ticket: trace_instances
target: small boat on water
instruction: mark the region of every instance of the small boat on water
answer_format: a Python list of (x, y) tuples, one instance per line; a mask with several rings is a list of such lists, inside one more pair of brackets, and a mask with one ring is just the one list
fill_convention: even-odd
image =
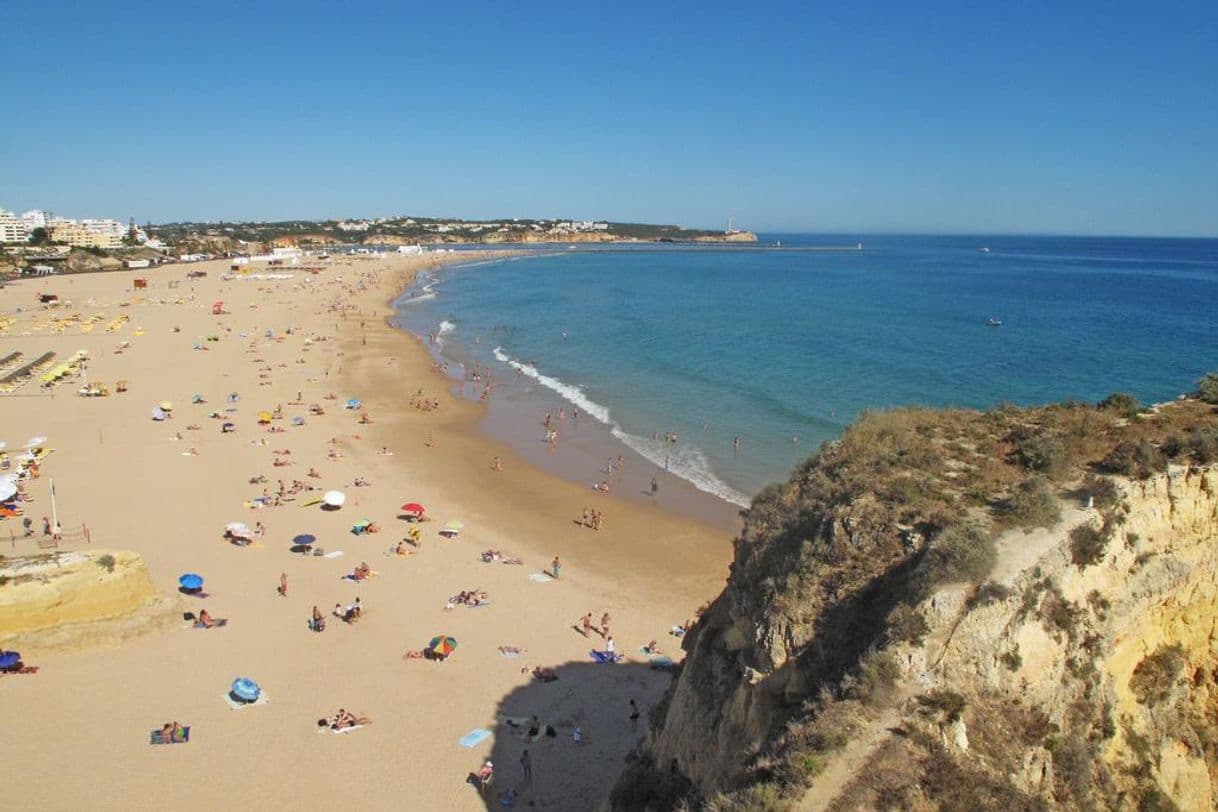
[(979, 251), (983, 253), (990, 253), (991, 251), (989, 247), (980, 247)]
[(1002, 326), (1003, 322), (999, 319), (991, 318), (987, 318), (986, 325), (990, 327), (997, 327)]

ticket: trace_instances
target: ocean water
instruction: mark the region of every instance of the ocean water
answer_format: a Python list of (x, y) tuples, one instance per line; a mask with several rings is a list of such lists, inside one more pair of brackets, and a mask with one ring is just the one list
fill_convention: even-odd
[[(1005, 401), (1026, 406), (1071, 398), (1094, 402), (1115, 391), (1130, 392), (1146, 403), (1173, 399), (1218, 365), (1218, 240), (1034, 237), (886, 237), (763, 235), (757, 247), (553, 249), (526, 258), (446, 268), (423, 277), (398, 303), (398, 324), (422, 336), (436, 336), (432, 346), (458, 370), (483, 365), (497, 384), (490, 400), (532, 398), (537, 412), (577, 409), (653, 463), (728, 501), (743, 504), (767, 482), (785, 479), (794, 464), (843, 431), (863, 410), (908, 405), (990, 407)], [(527, 442), (540, 442), (540, 426), (519, 427)], [(862, 238), (864, 250), (822, 251), (816, 247), (856, 244)]]

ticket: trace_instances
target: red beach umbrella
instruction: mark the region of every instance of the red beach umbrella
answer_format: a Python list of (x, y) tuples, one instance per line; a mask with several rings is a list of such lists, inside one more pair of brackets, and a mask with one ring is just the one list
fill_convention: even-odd
[(425, 508), (421, 505), (417, 503), (407, 503), (401, 506), (402, 512), (406, 513), (421, 514), (425, 513)]

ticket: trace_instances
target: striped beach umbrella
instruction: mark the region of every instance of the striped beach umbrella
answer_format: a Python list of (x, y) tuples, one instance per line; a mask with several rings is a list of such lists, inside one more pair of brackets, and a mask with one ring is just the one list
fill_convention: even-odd
[(454, 651), (457, 646), (457, 641), (454, 637), (443, 635), (433, 637), (426, 648), (434, 654), (441, 657), (447, 657)]

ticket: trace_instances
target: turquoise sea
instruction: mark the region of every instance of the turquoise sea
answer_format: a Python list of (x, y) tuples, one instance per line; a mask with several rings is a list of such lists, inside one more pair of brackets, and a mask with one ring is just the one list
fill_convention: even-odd
[[(1005, 401), (1023, 405), (1071, 399), (1095, 401), (1114, 391), (1130, 392), (1146, 403), (1173, 399), (1218, 365), (1218, 240), (1042, 237), (817, 236), (763, 235), (757, 246), (552, 248), (514, 260), (451, 267), (426, 275), (398, 301), (398, 324), (433, 341), (454, 372), (481, 365), (497, 383), (490, 401), (524, 402), (532, 414), (577, 409), (645, 458), (723, 499), (742, 504), (766, 483), (786, 478), (792, 465), (841, 432), (862, 410), (907, 405), (989, 407)], [(544, 430), (531, 419), (513, 429), (513, 442), (541, 443)], [(858, 244), (863, 250), (821, 251), (816, 247)]]

